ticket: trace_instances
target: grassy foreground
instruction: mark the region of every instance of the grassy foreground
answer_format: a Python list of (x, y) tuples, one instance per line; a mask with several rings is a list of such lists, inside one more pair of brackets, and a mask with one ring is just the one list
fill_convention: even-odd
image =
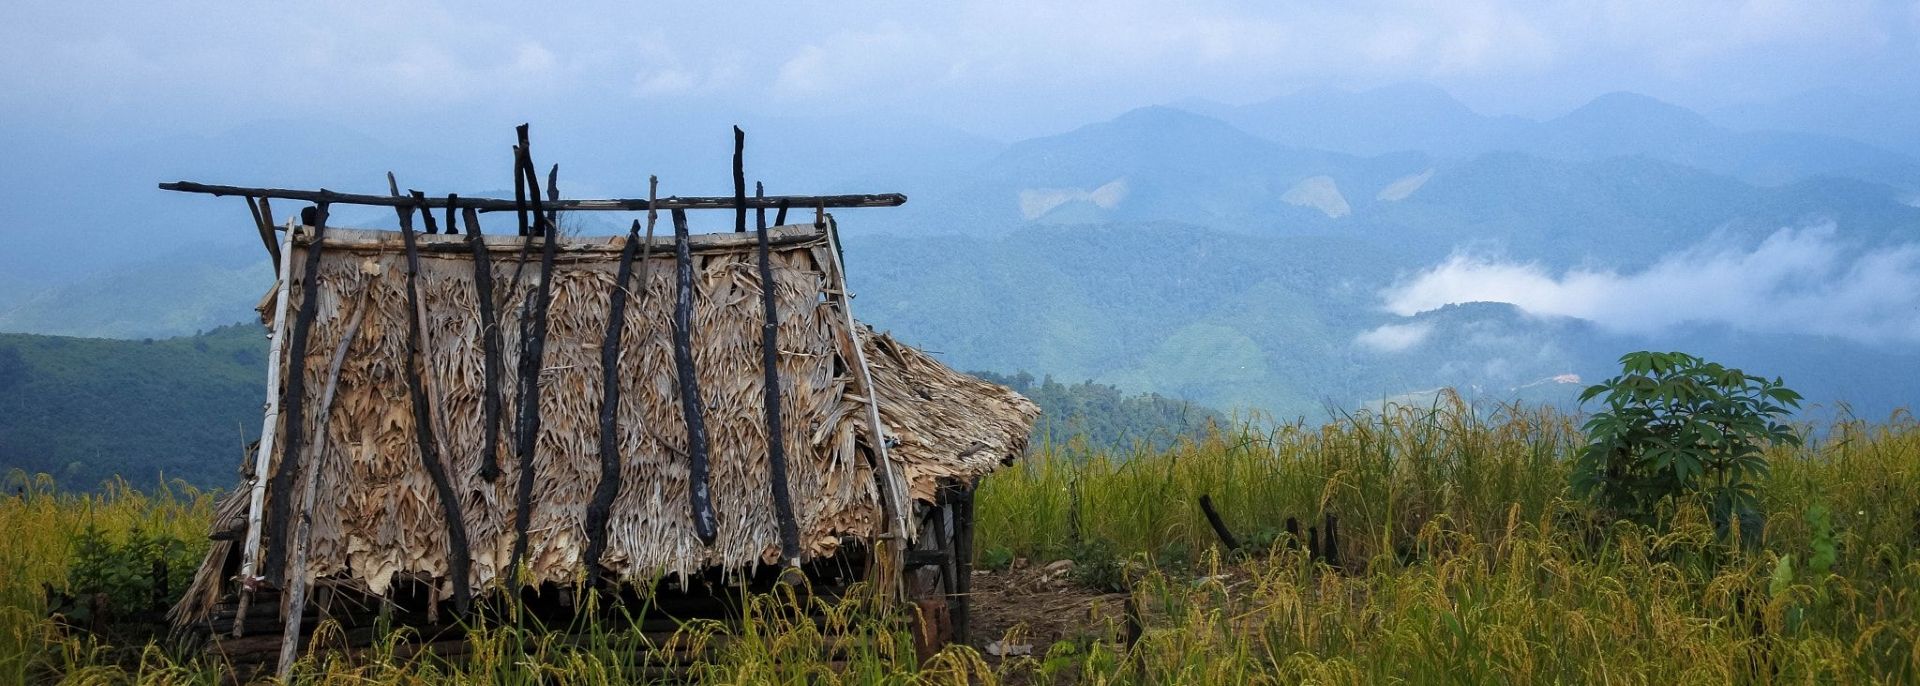
[[(1076, 558), (1080, 583), (1127, 589), (1145, 622), (1138, 644), (1128, 649), (1116, 612), (1089, 612), (1082, 635), (1000, 662), (958, 645), (922, 665), (903, 631), (852, 606), (819, 609), (842, 637), (831, 641), (811, 622), (794, 622), (780, 600), (763, 600), (743, 627), (691, 626), (676, 641), (725, 640), (725, 647), (694, 671), (709, 683), (1508, 683), (1912, 683), (1920, 680), (1920, 423), (1903, 414), (1879, 423), (1844, 421), (1810, 429), (1806, 447), (1772, 453), (1773, 477), (1761, 491), (1766, 520), (1758, 539), (1725, 543), (1698, 508), (1676, 505), (1664, 532), (1596, 521), (1585, 504), (1568, 499), (1565, 469), (1580, 440), (1570, 418), (1549, 411), (1505, 408), (1486, 413), (1446, 404), (1437, 408), (1394, 407), (1315, 427), (1220, 431), (1166, 450), (1113, 455), (1054, 445), (989, 479), (979, 494), (978, 560)], [(217, 683), (222, 665), (155, 646), (114, 646), (62, 632), (44, 617), (41, 583), (65, 584), (72, 537), (91, 525), (113, 537), (140, 528), (198, 538), (213, 504), (205, 493), (163, 489), (151, 495), (116, 487), (101, 495), (53, 495), (42, 485), (0, 506), (0, 682)], [(484, 629), (465, 662), (401, 658), (393, 645), (352, 660), (308, 660), (295, 673), (301, 684), (634, 683), (655, 675), (616, 658), (640, 638), (609, 631), (576, 643), (510, 629)], [(1340, 571), (1310, 560), (1279, 532), (1286, 517), (1317, 523), (1330, 513), (1341, 518)], [(1253, 553), (1223, 555), (1194, 502), (1207, 493)]]

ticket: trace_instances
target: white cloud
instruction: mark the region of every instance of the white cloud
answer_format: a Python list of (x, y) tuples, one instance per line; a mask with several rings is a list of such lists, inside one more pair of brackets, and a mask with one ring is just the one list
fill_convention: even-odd
[(1920, 243), (1861, 250), (1839, 239), (1832, 224), (1800, 229), (1781, 229), (1750, 249), (1724, 240), (1712, 240), (1665, 257), (1646, 269), (1632, 273), (1578, 268), (1557, 274), (1539, 265), (1493, 260), (1461, 254), (1382, 291), (1387, 310), (1405, 316), (1455, 303), (1486, 301), (1511, 303), (1530, 313), (1584, 318), (1610, 330), (1648, 333), (1687, 323), (1723, 324), (1750, 331), (1826, 335), (1871, 342), (1920, 341)]
[(1399, 324), (1386, 324), (1356, 336), (1355, 343), (1370, 350), (1389, 353), (1406, 351), (1422, 343), (1432, 332), (1432, 324), (1423, 322)]

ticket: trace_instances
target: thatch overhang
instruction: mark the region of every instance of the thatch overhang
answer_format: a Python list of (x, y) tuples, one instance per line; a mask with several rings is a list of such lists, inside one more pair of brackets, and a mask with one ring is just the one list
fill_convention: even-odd
[[(691, 524), (687, 443), (670, 339), (675, 267), (671, 240), (655, 239), (649, 258), (635, 262), (619, 354), (621, 397), (617, 413), (621, 484), (612, 506), (604, 555), (584, 561), (587, 505), (599, 479), (601, 360), (617, 263), (627, 237), (562, 239), (555, 262), (541, 390), (524, 583), (566, 583), (584, 578), (592, 564), (617, 578), (642, 582), (714, 569), (743, 570), (779, 561), (780, 543), (771, 496), (763, 389), (761, 286), (753, 233), (694, 235), (693, 359), (711, 438), (711, 489), (719, 535), (704, 545)], [(406, 251), (397, 232), (327, 228), (316, 274), (295, 269), (294, 280), (318, 279), (316, 302), (300, 302), (301, 288), (291, 289), (291, 308), (314, 311), (305, 362), (305, 427), (325, 426), (324, 450), (304, 456), (301, 476), (289, 493), (267, 492), (267, 499), (292, 498), (318, 477), (306, 566), (289, 574), (333, 579), (379, 595), (400, 578), (429, 579), (440, 593), (450, 592), (448, 524), (416, 445), (407, 374), (409, 321), (421, 317), (434, 436), (470, 542), (469, 587), (484, 588), (508, 577), (517, 514), (511, 418), (486, 428), (481, 416), (483, 349), (473, 255), (460, 235), (419, 235), (418, 312), (406, 300)], [(859, 324), (848, 330), (826, 226), (806, 224), (769, 230), (778, 318), (780, 396), (790, 489), (803, 557), (831, 557), (846, 539), (868, 539), (883, 529), (881, 486), (868, 461), (874, 446), (852, 354), (858, 345), (870, 367), (888, 454), (912, 499), (931, 503), (941, 480), (971, 481), (1022, 454), (1038, 407), (1005, 388), (953, 371), (922, 352)], [(487, 237), (505, 370), (518, 364), (522, 323), (539, 278), (539, 237)], [(221, 570), (234, 545), (217, 544), (174, 618), (191, 622), (219, 599)], [(337, 393), (322, 410), (330, 359), (356, 316), (360, 320), (337, 378)], [(499, 478), (482, 478), (481, 447), (490, 439), (500, 445)], [(311, 229), (296, 226), (289, 265), (305, 265)], [(503, 373), (499, 398), (519, 397), (516, 376)], [(247, 508), (223, 508), (231, 519)]]

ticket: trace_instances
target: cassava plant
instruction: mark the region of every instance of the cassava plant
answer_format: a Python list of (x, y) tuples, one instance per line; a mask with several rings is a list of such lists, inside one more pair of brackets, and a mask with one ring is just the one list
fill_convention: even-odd
[(1735, 516), (1752, 523), (1757, 517), (1757, 481), (1770, 475), (1763, 451), (1768, 444), (1798, 446), (1801, 440), (1784, 421), (1802, 398), (1776, 378), (1770, 380), (1683, 353), (1640, 351), (1621, 357), (1622, 374), (1586, 389), (1580, 397), (1583, 404), (1599, 397), (1604, 406), (1582, 426), (1588, 441), (1578, 455), (1570, 475), (1574, 492), (1590, 498), (1613, 516), (1647, 523), (1662, 502), (1698, 494), (1704, 496), (1713, 517), (1725, 525)]

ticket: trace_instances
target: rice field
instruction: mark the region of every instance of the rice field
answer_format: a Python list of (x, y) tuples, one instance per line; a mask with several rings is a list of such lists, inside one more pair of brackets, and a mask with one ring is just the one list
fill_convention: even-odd
[[(985, 565), (1071, 558), (1077, 583), (1118, 590), (1087, 606), (1072, 635), (1034, 647), (1031, 655), (997, 658), (974, 646), (953, 646), (922, 662), (901, 623), (852, 603), (810, 608), (825, 621), (797, 620), (792, 596), (758, 599), (741, 625), (689, 624), (672, 641), (723, 645), (689, 672), (701, 684), (1376, 683), (1920, 683), (1920, 424), (1908, 415), (1807, 425), (1805, 446), (1770, 453), (1774, 473), (1761, 492), (1766, 519), (1747, 539), (1727, 540), (1693, 503), (1674, 503), (1661, 531), (1605, 522), (1567, 492), (1565, 466), (1581, 442), (1574, 417), (1531, 407), (1472, 408), (1450, 401), (1346, 415), (1322, 426), (1238, 423), (1162, 450), (1098, 451), (1071, 444), (1037, 446), (1028, 459), (990, 477), (979, 490), (976, 560)], [(220, 683), (224, 666), (198, 654), (174, 654), (164, 642), (128, 646), (63, 630), (47, 619), (42, 583), (64, 587), (76, 537), (90, 526), (110, 538), (145, 531), (200, 538), (213, 504), (212, 495), (177, 486), (138, 491), (119, 483), (96, 495), (65, 494), (15, 474), (24, 494), (0, 498), (0, 677), (8, 683), (144, 684)], [(363, 656), (304, 659), (292, 679), (303, 684), (625, 684), (662, 679), (658, 672), (624, 659), (640, 636), (589, 629), (587, 640), (504, 626), (477, 628), (467, 659), (406, 658), (404, 631)], [(1285, 533), (1285, 519), (1320, 525), (1330, 513), (1339, 519), (1338, 570), (1313, 559)], [(1243, 547), (1224, 552), (1195, 502), (1208, 494)], [(1024, 640), (1019, 625), (1008, 636), (975, 636), (977, 642)], [(1139, 619), (1134, 640), (1114, 599)]]

